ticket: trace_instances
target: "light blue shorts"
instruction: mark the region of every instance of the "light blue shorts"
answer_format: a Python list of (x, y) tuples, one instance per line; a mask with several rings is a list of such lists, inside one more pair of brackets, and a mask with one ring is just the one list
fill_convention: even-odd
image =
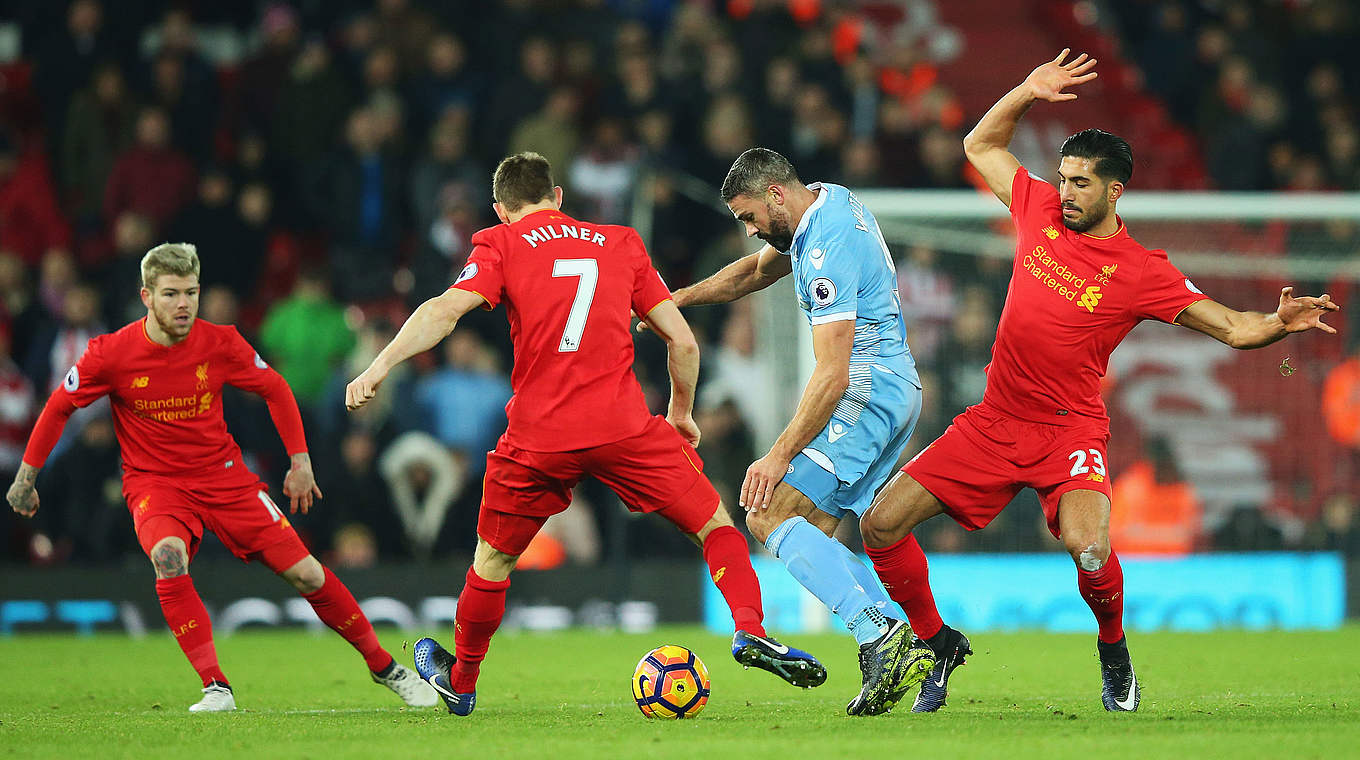
[[(891, 475), (913, 431), (921, 410), (921, 390), (916, 384), (880, 367), (868, 365), (852, 365), (852, 386), (826, 426), (791, 462), (783, 480), (809, 498), (818, 509), (838, 518), (850, 511), (861, 517), (869, 507), (876, 491)], [(861, 367), (868, 368), (867, 384)], [(861, 403), (850, 399), (852, 393)]]

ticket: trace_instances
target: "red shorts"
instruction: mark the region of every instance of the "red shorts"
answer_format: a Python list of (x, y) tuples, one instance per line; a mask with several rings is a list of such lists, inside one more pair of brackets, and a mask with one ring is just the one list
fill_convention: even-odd
[(720, 498), (702, 471), (702, 462), (693, 448), (660, 416), (652, 417), (639, 434), (610, 444), (565, 452), (533, 452), (521, 450), (501, 440), (488, 456), (477, 534), (495, 549), (506, 554), (519, 556), (549, 517), (565, 510), (570, 504), (572, 488), (585, 476), (592, 476), (609, 486), (632, 512), (657, 512), (687, 533), (698, 533), (715, 514)]
[(1105, 454), (1109, 436), (1107, 424), (1100, 422), (1067, 426), (1022, 421), (978, 404), (958, 415), (946, 432), (901, 469), (942, 502), (947, 513), (969, 531), (987, 526), (1024, 486), (1036, 489), (1049, 529), (1055, 537), (1059, 536), (1058, 502), (1066, 492), (1082, 489), (1098, 491), (1110, 497), (1111, 489)]
[(306, 557), (308, 552), (282, 510), (269, 497), (266, 486), (254, 478), (215, 482), (201, 478), (167, 478), (159, 476), (124, 474), (124, 491), (140, 545), (149, 557), (156, 543), (169, 536), (188, 534), (188, 552), (191, 559), (199, 548), (205, 527), (217, 536), (232, 554), (246, 562), (265, 550), (286, 542), (292, 545), (271, 551), (271, 562), (286, 567)]

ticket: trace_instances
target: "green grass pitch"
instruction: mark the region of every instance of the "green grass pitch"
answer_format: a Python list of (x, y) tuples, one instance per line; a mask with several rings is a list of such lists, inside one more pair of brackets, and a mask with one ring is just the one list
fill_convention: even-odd
[[(1130, 641), (1145, 697), (1139, 714), (1109, 715), (1101, 711), (1093, 635), (979, 634), (972, 638), (976, 654), (955, 676), (949, 707), (937, 715), (911, 715), (906, 703), (887, 717), (851, 719), (842, 710), (860, 684), (851, 638), (830, 634), (786, 637), (821, 656), (832, 674), (824, 687), (796, 690), (761, 670), (743, 671), (727, 654), (727, 639), (692, 627), (666, 628), (644, 635), (582, 631), (553, 634), (505, 633), (494, 640), (479, 688), (479, 708), (469, 719), (449, 716), (442, 707), (410, 711), (367, 677), (361, 660), (338, 637), (300, 632), (250, 632), (218, 640), (219, 656), (236, 689), (239, 710), (233, 714), (190, 715), (185, 708), (198, 697), (197, 681), (170, 637), (28, 635), (0, 638), (0, 758), (234, 758), (582, 757), (742, 757), (742, 752), (799, 760), (827, 757), (957, 757), (1058, 758), (1127, 757), (1356, 757), (1360, 748), (1360, 626), (1334, 632), (1286, 633), (1143, 634)], [(648, 721), (633, 706), (628, 683), (635, 663), (647, 650), (664, 642), (695, 648), (711, 670), (712, 699), (696, 721)], [(409, 665), (401, 632), (382, 630), (383, 643)]]

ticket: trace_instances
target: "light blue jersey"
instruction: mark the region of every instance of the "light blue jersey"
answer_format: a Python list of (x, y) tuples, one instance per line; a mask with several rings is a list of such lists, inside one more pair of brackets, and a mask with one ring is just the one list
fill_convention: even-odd
[(897, 291), (895, 267), (874, 217), (845, 186), (816, 182), (808, 188), (818, 192), (817, 199), (802, 216), (788, 254), (791, 258), (797, 299), (811, 326), (852, 319), (855, 325), (848, 387), (824, 430), (795, 459), (785, 480), (806, 495), (820, 508), (838, 517), (848, 510), (862, 515), (874, 491), (889, 476), (919, 416), (921, 383), (909, 349)]

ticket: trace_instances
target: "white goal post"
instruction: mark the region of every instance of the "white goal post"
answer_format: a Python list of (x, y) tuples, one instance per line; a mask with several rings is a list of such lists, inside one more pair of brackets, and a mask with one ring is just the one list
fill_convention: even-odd
[[(1008, 258), (1014, 255), (1014, 237), (994, 233), (985, 222), (1008, 218), (1007, 208), (989, 193), (970, 190), (923, 191), (919, 190), (870, 189), (854, 191), (868, 209), (875, 215), (890, 245), (924, 244), (949, 252)], [(1150, 247), (1159, 247), (1156, 241), (1144, 240), (1139, 234), (1139, 224), (1168, 223), (1190, 226), (1209, 223), (1322, 223), (1340, 221), (1360, 224), (1360, 193), (1145, 192), (1132, 190), (1118, 202), (1119, 215), (1130, 223), (1133, 236)], [(1167, 246), (1168, 252), (1179, 268), (1191, 275), (1278, 277), (1360, 280), (1360, 249), (1308, 250), (1292, 253), (1287, 257), (1242, 256), (1209, 238), (1188, 246)]]

